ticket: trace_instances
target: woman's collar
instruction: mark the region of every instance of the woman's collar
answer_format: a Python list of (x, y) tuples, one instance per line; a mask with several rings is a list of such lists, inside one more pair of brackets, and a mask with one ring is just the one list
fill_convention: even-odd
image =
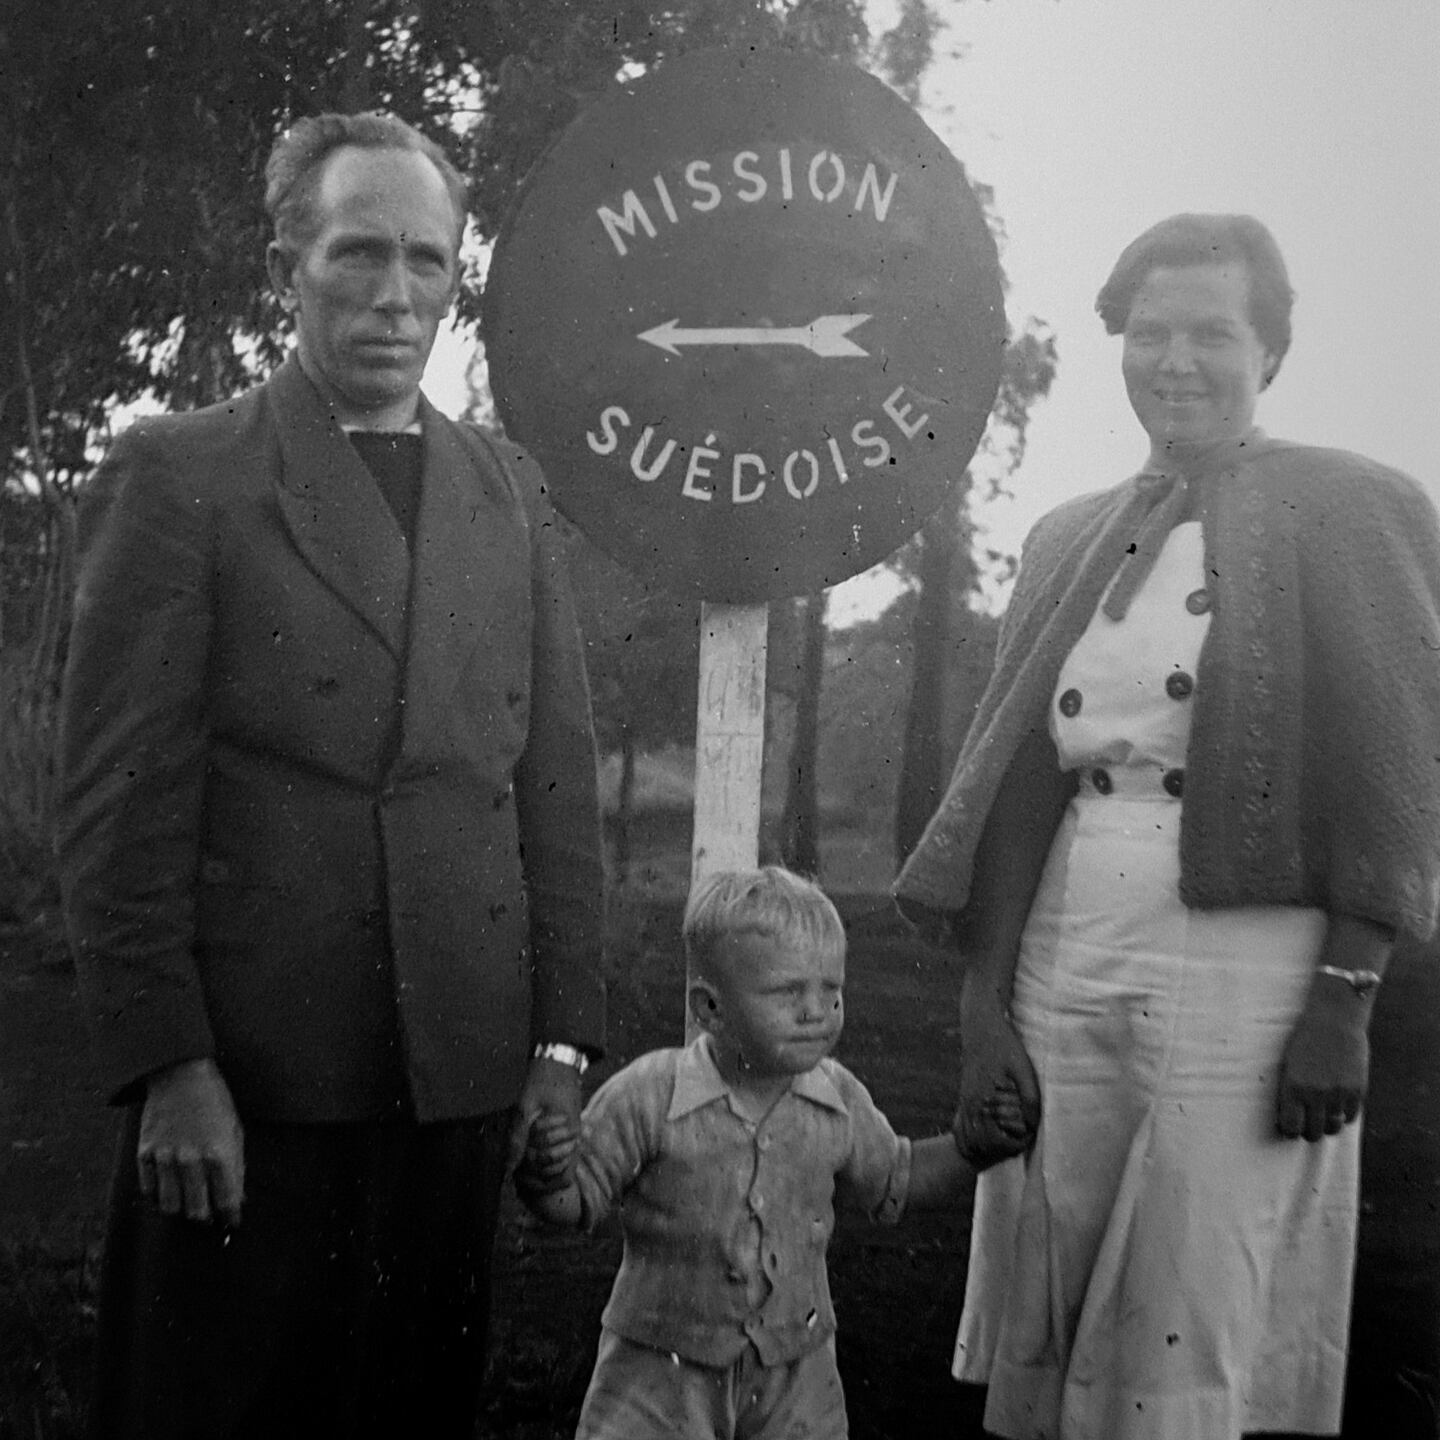
[(1190, 480), (1214, 474), (1239, 464), (1264, 448), (1268, 438), (1258, 426), (1252, 426), (1244, 435), (1196, 447), (1176, 447), (1161, 457), (1151, 456), (1139, 473), (1141, 477), (1159, 477)]

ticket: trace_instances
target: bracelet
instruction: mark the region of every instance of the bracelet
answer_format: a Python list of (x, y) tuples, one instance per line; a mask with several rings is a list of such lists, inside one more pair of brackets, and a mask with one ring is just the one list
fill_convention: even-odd
[(1348, 984), (1356, 996), (1363, 998), (1371, 993), (1380, 985), (1382, 978), (1377, 971), (1366, 969), (1347, 969), (1322, 963), (1316, 967), (1317, 973), (1339, 979)]
[(589, 1057), (580, 1049), (570, 1044), (555, 1042), (540, 1042), (534, 1047), (532, 1058), (550, 1060), (573, 1067), (582, 1077), (590, 1065)]

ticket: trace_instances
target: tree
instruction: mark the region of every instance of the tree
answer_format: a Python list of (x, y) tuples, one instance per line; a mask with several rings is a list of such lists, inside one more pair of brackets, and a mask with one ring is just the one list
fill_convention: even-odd
[[(6, 742), (0, 761), (7, 846), (43, 853), (48, 826), (50, 736), (72, 585), (75, 497), (115, 409), (146, 393), (179, 406), (211, 399), (278, 354), (277, 315), (267, 310), (256, 283), (265, 238), (258, 196), (261, 170), (278, 118), (304, 107), (300, 75), (329, 76), (340, 35), (335, 7), (321, 7), (302, 33), (286, 28), (290, 7), (199, 7), (171, 0), (150, 3), (61, 0), (57, 5), (8, 6), (0, 29), (0, 274), (0, 506), (6, 513), (7, 574), (16, 567), (14, 518), (32, 514), (31, 584), (9, 611), (0, 668)], [(16, 883), (13, 858), (2, 880)]]
[[(663, 6), (593, 0), (244, 0), (222, 7), (195, 6), (190, 0), (57, 0), (53, 5), (10, 6), (0, 26), (0, 134), (0, 249), (5, 289), (0, 318), (0, 449), (7, 481), (39, 489), (53, 511), (64, 512), (114, 409), (144, 395), (180, 407), (219, 398), (274, 364), (281, 349), (280, 315), (261, 291), (266, 228), (261, 206), (264, 161), (276, 133), (293, 118), (323, 109), (380, 105), (395, 109), (457, 148), (473, 174), (473, 213), (479, 239), (492, 237), (527, 167), (584, 103), (630, 73), (696, 46), (723, 42), (794, 46), (863, 59), (870, 41), (860, 0), (696, 0)], [(901, 80), (918, 59), (898, 41), (888, 62)], [(481, 277), (474, 272), (462, 293), (462, 315), (476, 316)]]
[[(918, 593), (913, 619), (912, 674), (895, 818), (895, 847), (897, 870), (914, 847), (939, 802), (945, 780), (946, 663), (956, 629), (954, 618), (957, 599), (962, 607), (978, 592), (980, 572), (973, 550), (973, 526), (967, 509), (975, 483), (973, 465), (957, 489), (958, 504), (947, 504), (930, 521), (913, 544), (908, 562)], [(997, 493), (1023, 460), (1030, 408), (1050, 390), (1058, 360), (1054, 336), (1032, 320), (1007, 346), (999, 393), (977, 461), (991, 470), (990, 493)]]
[[(391, 107), (449, 143), (469, 165), (478, 238), (492, 238), (527, 168), (588, 99), (673, 55), (705, 45), (792, 46), (853, 60), (875, 57), (896, 84), (912, 83), (928, 58), (925, 0), (906, 0), (900, 31), (871, 45), (861, 0), (690, 0), (655, 6), (624, 0), (243, 0), (216, 8), (184, 0), (57, 0), (48, 6), (10, 6), (0, 26), (0, 96), (8, 139), (0, 164), (6, 299), (0, 379), (0, 445), (8, 475), (18, 455), (38, 477), (37, 438), (53, 457), (48, 468), (82, 472), (88, 449), (113, 407), (148, 393), (163, 403), (195, 403), (230, 391), (279, 358), (279, 314), (260, 293), (266, 230), (261, 205), (264, 160), (277, 132), (295, 117), (327, 108)], [(476, 272), (465, 285), (461, 313), (475, 317), (482, 280)], [(27, 397), (40, 433), (29, 434)]]
[(570, 570), (577, 598), (596, 719), (597, 740), (603, 752), (619, 753), (620, 763), (615, 809), (613, 860), (615, 877), (621, 884), (627, 879), (631, 858), (637, 756), (643, 751), (671, 743), (686, 744), (694, 738), (699, 636), (692, 602), (650, 587), (601, 552), (571, 527), (567, 527)]
[(826, 638), (825, 614), (826, 594), (820, 591), (804, 598), (799, 684), (796, 699), (794, 735), (790, 751), (788, 780), (781, 825), (780, 848), (782, 863), (798, 874), (813, 876), (820, 874), (820, 833), (818, 774), (820, 739), (819, 726), (820, 696), (825, 670)]
[[(947, 613), (954, 592), (964, 593), (977, 584), (976, 564), (968, 544), (962, 544), (962, 528), (967, 541), (970, 533), (963, 507), (973, 483), (969, 471), (965, 473), (959, 518), (948, 507), (931, 520), (917, 539), (916, 602), (912, 624), (912, 663), (911, 686), (901, 753), (902, 757), (894, 821), (896, 861), (901, 863), (913, 848), (938, 801), (938, 788), (943, 771), (944, 657), (949, 626)], [(955, 573), (963, 566), (966, 574)]]
[[(680, 0), (664, 5), (628, 0), (235, 0), (224, 6), (198, 6), (191, 0), (56, 0), (5, 7), (0, 30), (0, 510), (40, 506), (43, 523), (33, 529), (39, 605), (27, 593), (4, 618), (34, 614), (24, 634), (0, 621), (7, 733), (19, 726), (42, 739), (29, 749), (43, 793), (47, 726), (66, 628), (76, 495), (118, 409), (140, 399), (181, 408), (221, 398), (274, 366), (283, 345), (282, 319), (260, 285), (267, 232), (261, 203), (264, 160), (277, 133), (295, 117), (327, 109), (392, 108), (448, 143), (470, 169), (475, 235), (491, 239), (527, 167), (588, 99), (671, 56), (702, 45), (788, 46), (880, 64), (897, 84), (913, 83), (928, 56), (927, 0), (905, 0), (897, 32), (871, 42), (862, 0)], [(462, 318), (476, 318), (482, 278), (469, 274), (459, 299)], [(0, 793), (10, 791), (9, 760), (1, 758)]]

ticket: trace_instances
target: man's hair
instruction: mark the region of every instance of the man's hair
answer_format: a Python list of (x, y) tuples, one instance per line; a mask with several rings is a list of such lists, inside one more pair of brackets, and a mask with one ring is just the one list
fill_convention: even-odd
[(1294, 298), (1283, 256), (1271, 232), (1258, 220), (1246, 214), (1204, 214), (1182, 213), (1164, 219), (1126, 246), (1096, 299), (1096, 309), (1109, 335), (1123, 333), (1136, 294), (1154, 268), (1218, 264), (1243, 264), (1249, 277), (1249, 319), (1263, 345), (1275, 358), (1277, 370), (1291, 343), (1291, 314)]
[(757, 869), (717, 872), (699, 883), (690, 895), (683, 922), (683, 936), (687, 958), (694, 975), (710, 975), (726, 940), (746, 934), (806, 944), (845, 946), (844, 925), (833, 903), (817, 885), (776, 865)]
[(305, 117), (295, 122), (276, 142), (266, 164), (265, 208), (273, 224), (276, 241), (291, 256), (302, 252), (320, 229), (314, 206), (315, 189), (325, 161), (336, 149), (348, 146), (366, 149), (391, 149), (421, 154), (435, 165), (445, 183), (455, 214), (455, 241), (457, 250), (467, 214), (467, 183), (438, 144), (395, 115), (378, 111), (350, 115), (331, 113)]

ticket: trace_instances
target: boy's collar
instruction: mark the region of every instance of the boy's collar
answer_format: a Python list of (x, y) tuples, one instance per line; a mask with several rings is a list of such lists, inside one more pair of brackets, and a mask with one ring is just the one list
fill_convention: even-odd
[[(681, 1051), (677, 1061), (674, 1087), (667, 1120), (676, 1120), (719, 1099), (730, 1099), (732, 1094), (715, 1061), (708, 1033), (703, 1032)], [(828, 1062), (823, 1060), (815, 1067), (791, 1080), (790, 1093), (843, 1114), (848, 1114), (848, 1110), (829, 1073)]]

